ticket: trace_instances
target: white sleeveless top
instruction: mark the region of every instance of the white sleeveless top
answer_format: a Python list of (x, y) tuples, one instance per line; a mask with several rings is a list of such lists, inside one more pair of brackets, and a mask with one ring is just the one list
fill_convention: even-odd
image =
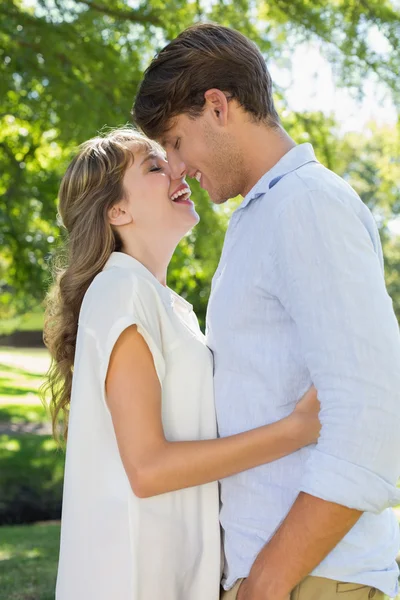
[(166, 438), (170, 441), (206, 440), (217, 436), (212, 381), (212, 356), (206, 345), (191, 305), (160, 283), (141, 263), (123, 253), (113, 253), (103, 272), (96, 277), (85, 295), (80, 316), (74, 369), (65, 472), (60, 556), (55, 600), (219, 600), (220, 544), (218, 482), (173, 492), (146, 499), (138, 499), (132, 491), (119, 454), (111, 417), (105, 399), (105, 379), (113, 346), (124, 329), (135, 323), (150, 348), (162, 389), (162, 418)]

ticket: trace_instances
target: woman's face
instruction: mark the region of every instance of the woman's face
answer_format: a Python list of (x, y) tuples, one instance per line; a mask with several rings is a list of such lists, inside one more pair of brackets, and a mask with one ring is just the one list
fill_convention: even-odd
[(169, 166), (164, 156), (156, 151), (136, 153), (132, 164), (125, 173), (123, 184), (126, 193), (125, 208), (128, 212), (131, 219), (131, 223), (135, 230), (135, 235), (139, 235), (144, 240), (155, 240), (169, 242), (173, 241), (177, 242), (199, 221), (199, 217), (190, 198), (190, 189), (184, 178), (174, 179), (172, 178)]

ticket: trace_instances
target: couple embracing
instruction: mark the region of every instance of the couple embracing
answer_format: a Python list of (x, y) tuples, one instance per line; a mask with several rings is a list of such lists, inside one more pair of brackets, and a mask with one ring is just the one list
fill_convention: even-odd
[[(332, 600), (364, 600), (396, 595), (398, 573), (395, 558), (399, 545), (398, 524), (391, 507), (400, 503), (396, 482), (400, 472), (400, 332), (384, 282), (382, 251), (375, 220), (351, 186), (318, 162), (310, 144), (297, 145), (282, 127), (273, 102), (271, 78), (258, 47), (238, 32), (218, 25), (201, 24), (184, 31), (158, 54), (146, 72), (134, 105), (134, 120), (143, 133), (124, 127), (82, 144), (61, 182), (59, 211), (68, 233), (68, 261), (48, 299), (45, 337), (54, 361), (49, 377), (54, 420), (62, 415), (68, 433), (57, 600)], [(178, 242), (199, 221), (186, 179), (196, 178), (216, 205), (241, 194), (243, 200), (231, 218), (211, 292), (205, 337), (189, 304), (166, 285), (167, 268)]]

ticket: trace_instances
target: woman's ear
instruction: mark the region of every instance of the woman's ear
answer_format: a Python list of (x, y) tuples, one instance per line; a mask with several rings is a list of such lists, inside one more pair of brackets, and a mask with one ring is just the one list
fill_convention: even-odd
[(108, 211), (108, 219), (110, 224), (114, 226), (119, 226), (126, 225), (132, 222), (132, 217), (127, 208), (123, 202), (119, 202), (112, 207)]

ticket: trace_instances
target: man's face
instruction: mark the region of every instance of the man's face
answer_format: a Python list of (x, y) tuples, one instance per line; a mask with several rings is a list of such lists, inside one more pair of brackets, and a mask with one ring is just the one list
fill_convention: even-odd
[(185, 114), (180, 115), (174, 119), (172, 125), (160, 142), (165, 148), (170, 169), (173, 177), (178, 178), (187, 176), (197, 179), (203, 189), (207, 191), (212, 202), (219, 204), (240, 194), (243, 189), (243, 162), (233, 136), (227, 127), (220, 126), (211, 109), (206, 106), (202, 114), (198, 117), (192, 118)]

